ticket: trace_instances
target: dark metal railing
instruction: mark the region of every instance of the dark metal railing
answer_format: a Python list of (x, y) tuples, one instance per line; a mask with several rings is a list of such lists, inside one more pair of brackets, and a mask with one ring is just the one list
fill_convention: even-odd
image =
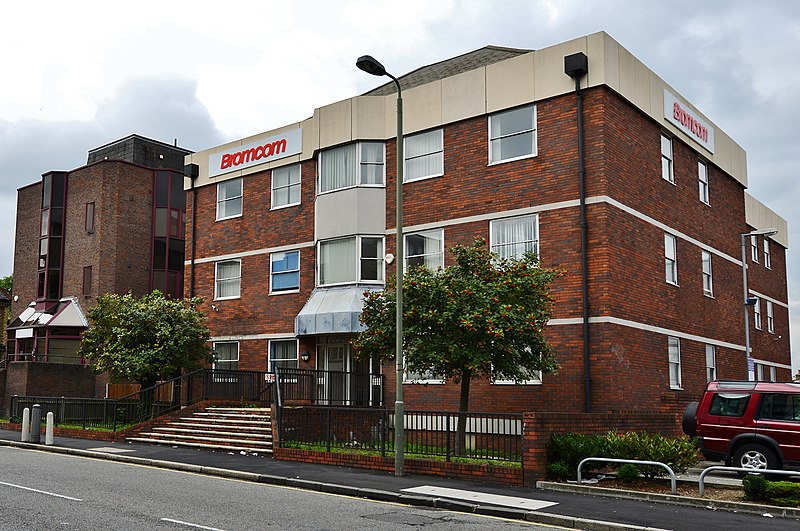
[(381, 406), (383, 402), (383, 375), (321, 370), (279, 368), (278, 372), (280, 385), (281, 405), (294, 403), (324, 405), (367, 407), (372, 406)]
[[(410, 457), (439, 457), (449, 461), (455, 457), (522, 462), (523, 447), (522, 414), (466, 413), (466, 426), (463, 444), (457, 444), (458, 412), (440, 412), (407, 410), (404, 414), (405, 454)], [(330, 451), (334, 448), (343, 449), (356, 449), (376, 452), (383, 456), (394, 453), (394, 410), (369, 408), (351, 408), (315, 406), (283, 407), (278, 429), (282, 447)]]
[(42, 407), (42, 414), (53, 411), (55, 425), (80, 428), (107, 429), (115, 432), (204, 400), (222, 400), (269, 407), (273, 404), (274, 374), (258, 371), (247, 371), (200, 369), (117, 399), (13, 396), (10, 405), (10, 416), (15, 419), (21, 418), (23, 409), (39, 403)]

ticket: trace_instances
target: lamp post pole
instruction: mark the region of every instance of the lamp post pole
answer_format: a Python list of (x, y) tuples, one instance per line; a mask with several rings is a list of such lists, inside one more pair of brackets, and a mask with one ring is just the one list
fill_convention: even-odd
[(403, 285), (404, 247), (402, 222), (403, 206), (402, 186), (403, 182), (403, 117), (402, 96), (400, 84), (397, 78), (386, 71), (382, 64), (368, 54), (359, 58), (356, 64), (359, 69), (376, 76), (389, 76), (394, 82), (397, 89), (397, 123), (396, 146), (396, 249), (397, 255), (395, 259), (396, 265), (396, 387), (395, 414), (395, 475), (401, 477), (404, 473), (404, 448), (405, 444), (404, 425), (403, 378)]
[(778, 233), (777, 229), (762, 229), (741, 234), (742, 269), (743, 287), (743, 299), (744, 319), (745, 341), (746, 365), (748, 376), (748, 380), (752, 381), (755, 380), (754, 369), (750, 351), (749, 314), (748, 306), (755, 304), (755, 301), (751, 304), (751, 300), (748, 296), (747, 265), (746, 246), (747, 238), (762, 235), (768, 237)]

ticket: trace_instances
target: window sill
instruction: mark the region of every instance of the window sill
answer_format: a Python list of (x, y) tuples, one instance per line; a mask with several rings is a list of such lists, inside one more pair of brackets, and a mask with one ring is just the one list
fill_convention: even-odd
[(217, 297), (213, 299), (213, 301), (232, 300), (239, 299), (241, 298), (241, 294), (237, 296), (221, 297)]
[(507, 386), (511, 385), (524, 386), (540, 386), (544, 382), (538, 381), (525, 381), (521, 382), (507, 381), (493, 381), (490, 385), (498, 385)]
[(534, 153), (518, 157), (506, 159), (495, 161), (489, 161), (488, 166), (493, 166), (502, 164), (515, 161), (528, 159), (537, 157), (538, 153), (534, 151)]
[(707, 201), (700, 199), (701, 203), (709, 207), (711, 207), (711, 205), (709, 201)]
[(283, 205), (275, 206), (271, 206), (270, 211), (279, 210), (296, 206), (300, 206), (302, 202), (296, 202), (298, 203), (294, 203)]
[(677, 391), (683, 391), (683, 388), (681, 387), (670, 386), (670, 390)]
[(675, 184), (674, 178), (671, 180), (667, 178), (663, 177), (663, 174), (662, 176), (662, 180), (676, 187), (677, 187), (676, 182)]
[(442, 380), (430, 380), (412, 381), (408, 381), (404, 380), (402, 385), (443, 385), (445, 382)]
[(420, 177), (409, 179), (404, 178), (403, 184), (415, 183), (416, 182), (443, 177), (445, 173), (440, 173), (436, 174)]
[(677, 287), (681, 287), (680, 286), (677, 282), (666, 281), (666, 284)]
[(221, 218), (216, 218), (215, 222), (216, 221), (223, 221), (231, 219), (241, 218), (242, 216), (241, 212), (240, 214), (225, 217)]
[(269, 296), (278, 295), (296, 294), (300, 292), (300, 291), (299, 287), (298, 289), (287, 290), (275, 291), (270, 291)]
[(705, 292), (704, 291), (704, 296), (711, 299), (715, 299), (715, 296), (714, 298), (713, 293)]
[(335, 189), (323, 191), (318, 191), (317, 196), (327, 195), (328, 194), (346, 190), (349, 190), (357, 188), (385, 189), (386, 187), (385, 183), (381, 184), (361, 184), (353, 185)]

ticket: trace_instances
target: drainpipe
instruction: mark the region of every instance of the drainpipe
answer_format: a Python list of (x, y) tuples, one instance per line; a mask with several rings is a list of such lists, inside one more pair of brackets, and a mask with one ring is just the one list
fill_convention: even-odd
[(195, 182), (199, 174), (199, 166), (196, 164), (187, 164), (184, 169), (184, 176), (191, 178), (192, 202), (192, 227), (190, 253), (190, 275), (189, 298), (195, 297), (195, 261), (196, 239), (196, 207), (197, 199)]
[(588, 73), (588, 57), (583, 53), (579, 52), (565, 57), (565, 73), (575, 80), (575, 89), (577, 100), (578, 154), (579, 164), (579, 178), (581, 246), (582, 300), (583, 350), (584, 378), (584, 407), (585, 413), (591, 413), (591, 388), (589, 320), (588, 283), (587, 235), (585, 176), (584, 136), (583, 115), (583, 99), (580, 84), (581, 78)]

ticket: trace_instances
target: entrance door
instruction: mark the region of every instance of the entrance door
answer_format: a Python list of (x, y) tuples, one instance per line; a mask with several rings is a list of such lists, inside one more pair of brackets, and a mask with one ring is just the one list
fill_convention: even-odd
[(317, 398), (321, 403), (332, 405), (371, 405), (373, 401), (372, 379), (370, 375), (373, 368), (373, 360), (355, 360), (352, 346), (346, 338), (333, 337), (329, 338), (320, 338), (318, 344), (318, 370), (323, 372), (319, 372)]

